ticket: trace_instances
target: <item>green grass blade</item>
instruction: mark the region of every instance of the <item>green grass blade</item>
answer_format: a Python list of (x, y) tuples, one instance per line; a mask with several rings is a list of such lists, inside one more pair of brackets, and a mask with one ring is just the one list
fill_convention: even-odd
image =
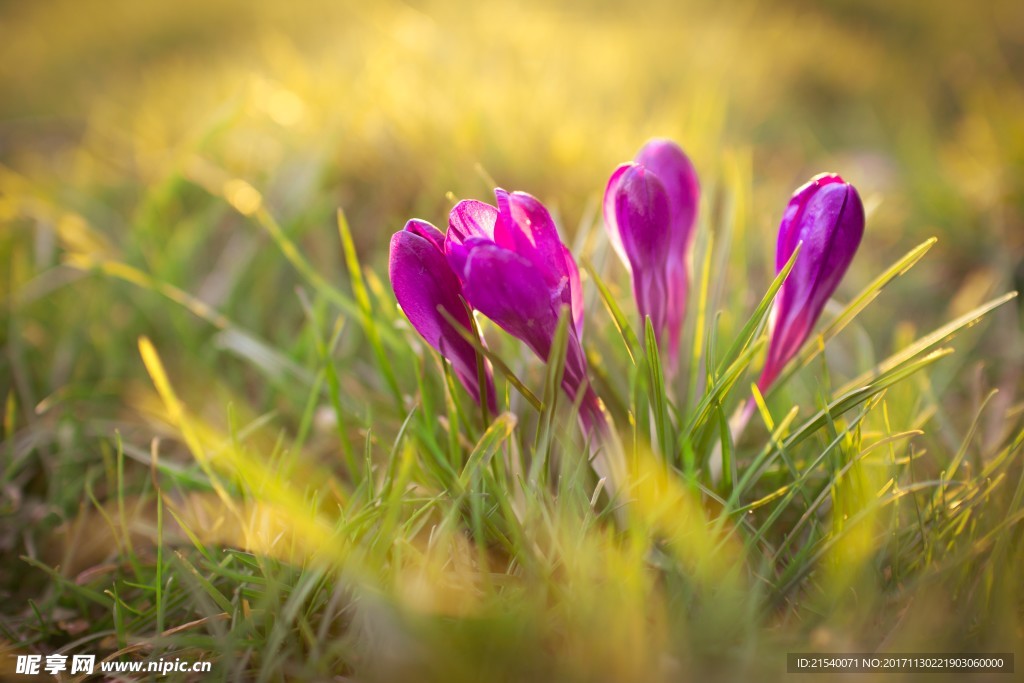
[(707, 230), (704, 251), (704, 258), (701, 270), (701, 276), (697, 300), (697, 314), (694, 325), (691, 362), (689, 373), (688, 405), (696, 404), (701, 363), (701, 353), (705, 345), (704, 332), (706, 324), (710, 283), (711, 262), (713, 253), (714, 233)]
[(462, 492), (467, 490), (474, 476), (485, 468), (502, 443), (508, 439), (516, 425), (516, 417), (511, 413), (503, 413), (494, 419), (471, 452), (458, 479), (458, 484)]
[(914, 342), (905, 348), (887, 358), (870, 371), (866, 372), (839, 388), (838, 393), (850, 392), (854, 387), (862, 386), (882, 376), (914, 358), (951, 339), (961, 331), (976, 324), (988, 313), (1016, 297), (1018, 292), (1010, 292), (988, 302), (944, 325)]
[(774, 279), (751, 316), (737, 335), (733, 343), (722, 358), (719, 368), (723, 369), (733, 363), (738, 355), (748, 348), (756, 336), (756, 331), (763, 328), (776, 296), (794, 266), (802, 245), (798, 244), (790, 258)]
[[(350, 297), (332, 284), (317, 272), (301, 253), (298, 247), (285, 233), (281, 226), (267, 210), (261, 207), (253, 215), (257, 222), (270, 236), (287, 260), (311, 286), (344, 312), (348, 317), (357, 318), (361, 313), (360, 306)], [(400, 340), (390, 331), (385, 328), (380, 332), (385, 343), (394, 348), (401, 348)]]
[(746, 348), (740, 356), (725, 370), (696, 407), (684, 433), (692, 437), (700, 426), (706, 422), (712, 412), (714, 404), (723, 402), (724, 397), (735, 384), (743, 372), (750, 364), (765, 342), (763, 338)]
[(879, 393), (939, 360), (953, 353), (953, 349), (939, 349), (918, 360), (905, 363), (890, 370), (876, 378), (870, 385), (838, 392), (840, 396), (832, 401), (825, 409), (821, 410), (783, 442), (786, 448), (792, 448), (803, 441), (819, 429), (827, 424), (829, 420), (844, 413)]
[(893, 281), (906, 273), (923, 258), (933, 245), (938, 241), (933, 236), (917, 246), (878, 276), (848, 304), (842, 312), (837, 316), (817, 335), (822, 340), (821, 344), (810, 343), (805, 345), (794, 361), (789, 364), (769, 390), (784, 385), (791, 375), (809, 364), (822, 350), (825, 344), (840, 333), (848, 325)]
[(647, 372), (647, 385), (652, 407), (660, 451), (664, 457), (675, 453), (672, 441), (674, 429), (669, 416), (669, 401), (657, 341), (652, 322), (649, 316), (645, 316), (645, 350), (644, 359)]
[(535, 484), (548, 459), (556, 425), (556, 410), (566, 366), (569, 338), (569, 322), (571, 315), (569, 307), (562, 305), (556, 329), (546, 364), (546, 368), (542, 401), (544, 408), (541, 412), (534, 447), (534, 461), (531, 467), (530, 482)]
[(544, 407), (543, 402), (535, 396), (505, 363), (495, 354), (485, 347), (479, 339), (475, 337), (471, 331), (467, 330), (447, 311), (439, 306), (438, 311), (466, 341), (472, 345), (478, 354), (482, 354), (492, 365), (494, 369), (508, 380), (512, 385), (533, 407), (536, 411), (541, 412)]
[(385, 353), (378, 323), (378, 317), (373, 310), (363, 276), (362, 269), (347, 220), (343, 211), (339, 209), (337, 215), (337, 223), (346, 265), (348, 269), (353, 292), (359, 311), (359, 319), (370, 343), (379, 368), (399, 408), (403, 408), (403, 401), (393, 366)]
[(190, 562), (181, 551), (173, 552), (181, 564), (206, 595), (223, 611), (229, 614), (234, 610), (230, 600), (213, 585), (211, 581), (201, 574), (197, 568)]
[(584, 261), (584, 266), (596, 285), (602, 300), (612, 319), (614, 325), (634, 366), (638, 365), (637, 359), (640, 355), (641, 344), (638, 338), (608, 287), (603, 281), (592, 264), (588, 261)]
[(78, 585), (75, 581), (65, 577), (59, 572), (39, 560), (26, 556), (21, 556), (20, 559), (26, 563), (42, 571), (50, 577), (54, 584), (66, 589), (80, 597), (105, 609), (110, 609), (114, 603), (109, 596), (84, 586)]

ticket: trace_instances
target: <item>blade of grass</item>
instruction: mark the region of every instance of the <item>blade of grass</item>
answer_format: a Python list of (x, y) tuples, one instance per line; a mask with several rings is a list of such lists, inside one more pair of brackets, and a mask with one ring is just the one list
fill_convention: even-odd
[(986, 395), (972, 420), (967, 432), (962, 440), (961, 444), (953, 458), (944, 470), (941, 478), (947, 482), (942, 488), (943, 493), (947, 490), (950, 484), (954, 479), (960, 466), (964, 459), (970, 446), (974, 439), (975, 434), (980, 425), (980, 421), (985, 408), (998, 391), (993, 389)]
[(541, 412), (534, 443), (534, 460), (531, 466), (529, 480), (532, 485), (537, 485), (540, 474), (546, 466), (549, 456), (559, 396), (564, 375), (568, 349), (570, 308), (562, 305), (556, 329), (546, 364), (546, 368), (542, 401), (544, 408)]
[(79, 585), (74, 581), (64, 576), (59, 572), (40, 561), (27, 556), (20, 556), (21, 560), (33, 567), (42, 571), (49, 576), (55, 585), (99, 606), (104, 610), (108, 610), (112, 607), (113, 603), (110, 597), (88, 587)]
[(652, 322), (649, 316), (645, 316), (645, 349), (644, 360), (647, 372), (647, 385), (654, 417), (656, 431), (658, 438), (658, 444), (662, 457), (668, 457), (675, 452), (672, 440), (674, 429), (669, 417), (669, 401), (667, 394), (657, 341)]
[(385, 353), (376, 316), (373, 310), (362, 273), (362, 269), (347, 220), (343, 211), (339, 209), (337, 213), (337, 223), (346, 265), (349, 273), (352, 290), (359, 310), (358, 317), (370, 343), (379, 368), (400, 410), (404, 404), (392, 364)]
[(819, 335), (822, 339), (823, 344), (806, 344), (797, 357), (782, 373), (769, 390), (769, 394), (775, 387), (784, 385), (791, 375), (807, 365), (822, 351), (823, 345), (836, 336), (847, 326), (893, 281), (903, 275), (919, 262), (936, 242), (938, 238), (932, 237), (915, 247), (871, 282), (847, 305), (845, 309), (828, 324)]
[(764, 343), (764, 339), (760, 339), (745, 349), (735, 361), (721, 374), (719, 379), (697, 405), (684, 433), (692, 438), (696, 431), (710, 416), (714, 402), (721, 403), (723, 398), (738, 380), (740, 376), (760, 350)]
[(756, 332), (761, 329), (765, 324), (773, 302), (777, 294), (794, 266), (802, 245), (798, 244), (790, 258), (776, 276), (754, 311), (736, 337), (733, 343), (722, 358), (719, 366), (719, 371), (733, 363), (738, 355), (748, 348), (752, 342), (757, 336)]
[(873, 378), (877, 378), (935, 347), (948, 341), (961, 331), (976, 324), (990, 312), (1016, 297), (1018, 292), (1010, 292), (984, 304), (927, 334), (905, 348), (885, 359), (870, 371), (866, 372), (839, 388), (838, 393), (849, 392), (852, 388), (868, 384)]
[(785, 448), (791, 448), (800, 443), (826, 424), (832, 417), (841, 415), (856, 406), (904, 379), (952, 353), (953, 349), (939, 349), (918, 360), (906, 363), (879, 376), (873, 383), (868, 386), (843, 392), (824, 409), (819, 411), (784, 442)]
[(220, 330), (216, 343), (251, 362), (272, 377), (286, 375), (310, 385), (312, 377), (308, 371), (255, 335), (239, 326), (204, 302), (184, 291), (125, 263), (78, 254), (70, 254), (64, 259), (69, 266), (85, 271), (95, 271), (159, 294), (178, 304), (196, 316)]
[(597, 287), (602, 300), (612, 319), (614, 325), (634, 366), (638, 365), (637, 360), (640, 356), (641, 345), (639, 340), (611, 292), (598, 274), (592, 263), (585, 259), (584, 266)]
[(502, 443), (509, 438), (517, 422), (515, 416), (511, 413), (503, 413), (496, 418), (482, 436), (468, 457), (465, 466), (459, 476), (457, 484), (463, 492), (468, 489), (473, 477), (485, 468)]
[(438, 307), (438, 311), (468, 343), (472, 345), (477, 353), (481, 354), (492, 364), (493, 368), (506, 378), (533, 407), (537, 412), (541, 412), (544, 407), (543, 403), (536, 397), (502, 360), (483, 345), (480, 340), (476, 338), (471, 331), (465, 329), (454, 317), (441, 307)]
[(697, 300), (697, 313), (694, 326), (691, 363), (689, 371), (689, 381), (688, 405), (692, 405), (697, 402), (698, 383), (700, 374), (701, 360), (701, 351), (705, 344), (704, 331), (706, 323), (710, 282), (711, 263), (714, 240), (714, 234), (710, 230), (705, 233), (707, 235), (704, 250), (704, 258), (701, 269), (701, 276)]

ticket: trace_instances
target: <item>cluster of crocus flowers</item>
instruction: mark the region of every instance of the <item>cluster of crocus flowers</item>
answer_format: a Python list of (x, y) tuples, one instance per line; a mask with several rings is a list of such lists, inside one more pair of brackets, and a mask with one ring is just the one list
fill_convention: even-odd
[[(412, 221), (392, 239), (390, 275), (397, 299), (418, 332), (451, 363), (463, 384), (476, 396), (480, 395), (475, 363), (474, 349), (437, 309), (446, 309), (454, 320), (469, 330), (469, 312), (463, 307), (453, 310), (462, 301), (523, 342), (545, 361), (549, 356), (563, 308), (571, 314), (562, 387), (571, 398), (580, 400), (580, 418), (587, 432), (603, 425), (599, 401), (589, 385), (587, 363), (581, 343), (584, 316), (579, 270), (568, 248), (562, 242), (549, 212), (540, 201), (526, 193), (496, 189), (496, 207), (476, 200), (462, 200), (450, 211), (448, 232), (442, 237), (440, 231), (424, 221)], [(430, 249), (413, 237), (406, 236), (410, 233), (428, 242)], [(492, 396), (489, 373), (486, 394)]]
[(641, 320), (649, 316), (655, 336), (667, 355), (667, 370), (673, 375), (678, 365), (679, 344), (689, 286), (689, 253), (692, 246), (700, 193), (698, 178), (692, 163), (679, 146), (670, 140), (654, 139), (643, 146), (633, 161), (619, 166), (612, 174), (606, 188), (603, 207), (606, 230), (610, 241), (631, 274), (634, 295)]
[[(587, 363), (582, 344), (584, 311), (579, 272), (570, 250), (561, 241), (552, 217), (540, 201), (528, 194), (495, 189), (495, 206), (475, 200), (462, 200), (452, 209), (446, 234), (424, 221), (413, 219), (391, 239), (390, 278), (399, 303), (417, 332), (452, 365), (453, 371), (469, 392), (493, 411), (497, 406), (491, 369), (463, 335), (474, 328), (471, 317), (475, 310), (527, 345), (541, 360), (549, 358), (562, 310), (571, 314), (562, 387), (580, 405), (580, 418), (587, 434), (607, 428), (599, 400), (589, 385)], [(670, 140), (654, 139), (643, 146), (633, 161), (617, 167), (606, 186), (603, 209), (608, 237), (631, 274), (634, 295), (641, 320), (649, 319), (671, 376), (678, 366), (680, 340), (689, 286), (689, 264), (700, 193), (696, 170), (682, 149)], [(858, 248), (864, 229), (864, 209), (856, 190), (836, 174), (820, 174), (794, 193), (781, 221), (776, 256), (777, 271), (781, 271), (801, 244), (795, 264), (778, 292), (770, 318), (768, 352), (757, 386), (766, 392), (806, 341)], [(748, 401), (739, 420), (745, 425), (754, 405)]]

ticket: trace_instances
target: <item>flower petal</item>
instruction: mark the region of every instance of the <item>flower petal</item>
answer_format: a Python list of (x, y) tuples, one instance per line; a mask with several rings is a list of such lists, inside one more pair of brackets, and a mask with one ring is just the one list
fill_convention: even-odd
[(650, 317), (655, 336), (658, 341), (662, 339), (667, 317), (667, 305), (669, 294), (664, 270), (658, 270), (641, 274), (635, 270), (633, 276), (633, 286), (638, 308), (642, 317)]
[[(540, 274), (528, 260), (508, 249), (495, 245), (482, 245), (472, 249), (467, 263), (465, 293), (471, 305), (492, 320), (504, 330), (527, 344), (537, 356), (546, 361), (549, 356), (557, 327), (560, 301), (550, 297), (550, 291)], [(562, 387), (573, 400), (588, 377), (586, 358), (574, 325), (570, 328)]]
[(629, 167), (622, 176), (615, 195), (614, 212), (624, 250), (634, 271), (638, 270), (663, 269), (670, 244), (669, 224), (670, 220), (670, 207), (667, 194), (659, 179), (642, 166), (637, 164)]
[(800, 255), (780, 295), (784, 313), (792, 315), (798, 311), (816, 320), (827, 299), (831, 296), (845, 272), (858, 246), (863, 233), (864, 219), (863, 207), (856, 190), (841, 181), (825, 183), (805, 202), (799, 224), (794, 231), (802, 245)]
[(573, 320), (577, 335), (582, 338), (584, 323), (584, 305), (580, 275), (578, 267), (569, 249), (563, 245), (563, 249), (566, 268), (568, 275), (568, 286), (570, 293), (570, 302)]
[(610, 178), (606, 187), (603, 202), (603, 212), (607, 236), (613, 247), (628, 270), (631, 270), (632, 266), (626, 253), (620, 236), (621, 228), (617, 220), (616, 203), (623, 177), (628, 170), (637, 164), (631, 162), (621, 165), (615, 169)]
[(540, 357), (546, 359), (557, 324), (557, 314), (552, 306), (550, 290), (539, 273), (530, 261), (510, 250), (493, 244), (483, 244), (472, 249), (466, 262), (464, 292), (469, 303), (507, 332), (523, 341)]
[[(634, 295), (641, 320), (649, 316), (657, 339), (663, 341), (669, 322), (679, 323), (669, 330), (669, 338), (679, 340), (677, 327), (681, 327), (682, 313), (674, 314), (672, 308), (680, 298), (685, 300), (686, 282), (675, 282), (678, 276), (685, 278), (685, 256), (681, 248), (676, 247), (673, 235), (673, 215), (668, 193), (658, 177), (642, 164), (634, 162), (620, 166), (613, 174), (606, 189), (604, 204), (607, 230), (614, 243), (618, 241), (620, 255), (624, 255), (632, 276)], [(670, 371), (675, 364), (678, 344), (674, 342), (668, 351)]]
[(530, 261), (544, 278), (549, 287), (560, 287), (569, 275), (564, 256), (564, 246), (559, 236), (554, 222), (546, 208), (539, 200), (524, 192), (509, 193), (499, 188), (495, 190), (500, 217), (495, 227), (495, 243), (511, 250)]
[(449, 224), (448, 241), (454, 240), (460, 243), (472, 237), (478, 237), (493, 240), (495, 225), (499, 214), (495, 207), (477, 200), (461, 200), (451, 211), (449, 215)]
[(430, 241), (439, 251), (444, 252), (445, 235), (431, 223), (418, 219), (411, 219), (406, 224), (403, 230), (420, 236)]
[(480, 237), (471, 237), (461, 242), (452, 239), (445, 242), (445, 255), (451, 268), (460, 281), (464, 283), (465, 279), (466, 263), (471, 251), (479, 246), (493, 245), (492, 241), (488, 239)]
[(569, 249), (562, 243), (551, 215), (540, 201), (528, 194), (520, 192), (509, 193), (499, 187), (495, 192), (497, 208), (473, 200), (460, 202), (453, 210), (449, 219), (449, 230), (444, 246), (447, 262), (461, 283), (463, 293), (471, 306), (490, 318), (507, 332), (522, 340), (541, 358), (547, 359), (562, 305), (570, 308), (572, 323), (563, 387), (573, 397), (587, 378), (587, 363), (579, 340), (583, 327), (583, 302), (579, 271)]
[(660, 138), (655, 138), (646, 143), (637, 154), (635, 161), (645, 167), (657, 177), (665, 189), (671, 206), (671, 259), (685, 259), (692, 241), (697, 214), (700, 194), (700, 187), (696, 171), (691, 161), (679, 146), (671, 140)]
[(780, 226), (777, 246), (776, 265), (776, 273), (780, 272), (792, 255), (800, 238), (799, 232), (803, 224), (802, 217), (808, 201), (822, 186), (833, 183), (843, 183), (842, 178), (836, 174), (823, 173), (814, 177), (807, 183), (796, 190), (789, 202), (783, 216)]
[[(459, 323), (467, 329), (472, 329), (467, 311), (460, 297), (461, 286), (435, 241), (419, 234), (424, 222), (419, 222), (411, 229), (400, 231), (393, 236), (390, 247), (389, 274), (395, 296), (412, 325), (428, 344), (448, 359), (461, 382), (473, 396), (479, 397), (476, 351), (438, 311), (441, 306)], [(487, 396), (490, 407), (496, 406), (492, 381), (488, 371), (487, 384)]]

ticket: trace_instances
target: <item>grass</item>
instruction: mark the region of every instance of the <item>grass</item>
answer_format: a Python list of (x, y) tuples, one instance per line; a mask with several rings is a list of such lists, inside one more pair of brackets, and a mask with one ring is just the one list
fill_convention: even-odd
[[(19, 38), (8, 42), (5, 71), (0, 138), (0, 251), (5, 265), (0, 388), (4, 402), (0, 476), (0, 654), (86, 653), (113, 660), (212, 659), (214, 680), (657, 680), (782, 678), (786, 652), (1021, 652), (1024, 639), (1024, 496), (1020, 273), (1022, 90), (1014, 78), (1013, 3), (926, 13), (907, 3), (815, 9), (762, 3), (661, 5), (629, 17), (605, 6), (442, 7), (311, 5), (291, 13), (272, 3), (253, 9), (228, 1), (121, 13), (72, 32), (64, 5), (3, 10)], [(454, 197), (488, 197), (491, 175), (508, 188), (532, 191), (554, 208), (584, 272), (587, 351), (593, 383), (619, 433), (603, 455), (622, 464), (615, 480), (599, 478), (558, 381), (563, 355), (546, 366), (484, 319), (479, 322), (496, 369), (500, 414), (483, 414), (449, 369), (405, 323), (386, 282), (382, 244), (412, 214), (441, 223)], [(667, 379), (595, 213), (605, 175), (655, 132), (677, 138), (694, 156), (704, 190), (680, 375)], [(811, 341), (758, 406), (746, 432), (734, 438), (729, 419), (749, 398), (764, 356), (765, 324), (773, 294), (773, 230), (789, 192), (810, 173), (836, 169), (861, 187), (869, 212), (865, 243)], [(44, 46), (32, 37), (48, 24), (60, 39)], [(722, 478), (710, 476), (711, 460), (721, 455)], [(806, 41), (778, 40), (798, 26)]]

